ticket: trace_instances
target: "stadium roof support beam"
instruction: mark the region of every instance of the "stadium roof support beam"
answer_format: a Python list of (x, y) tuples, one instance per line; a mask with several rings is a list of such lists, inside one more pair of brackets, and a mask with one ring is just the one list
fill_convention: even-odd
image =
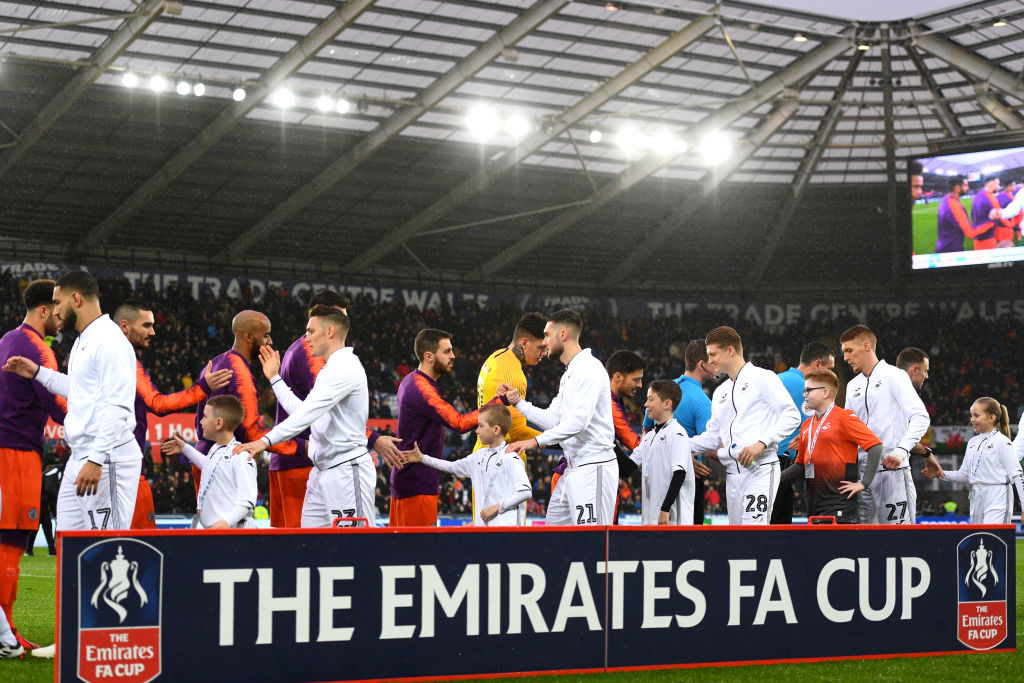
[(268, 93), (313, 57), (373, 4), (375, 0), (349, 0), (328, 16), (298, 44), (276, 62), (248, 91), (246, 98), (229, 106), (140, 186), (81, 240), (78, 250), (83, 250), (104, 240), (138, 210), (147, 204), (216, 143), (264, 99)]
[(690, 217), (721, 184), (761, 147), (783, 124), (799, 110), (799, 104), (793, 99), (785, 99), (780, 104), (733, 154), (730, 159), (709, 171), (703, 179), (699, 190), (689, 195), (682, 205), (671, 213), (616, 267), (603, 282), (603, 286), (613, 286), (625, 279), (638, 268), (667, 240), (678, 234), (680, 225)]
[[(839, 37), (821, 45), (764, 82), (749, 93), (723, 106), (687, 131), (684, 137), (688, 149), (694, 149), (706, 135), (718, 132), (765, 103), (781, 95), (784, 91), (814, 74), (851, 47), (853, 32), (847, 31)], [(566, 211), (530, 234), (522, 237), (474, 271), (475, 276), (486, 277), (539, 247), (593, 213), (642, 180), (668, 165), (673, 157), (653, 152), (622, 172), (592, 195), (590, 203)]]
[(919, 73), (923, 83), (929, 90), (935, 103), (934, 110), (936, 117), (945, 130), (947, 135), (951, 137), (963, 137), (965, 133), (957, 118), (943, 98), (940, 88), (931, 73), (927, 68), (922, 57), (914, 46), (908, 44), (904, 46), (905, 51)]
[(978, 95), (977, 100), (982, 109), (995, 119), (999, 123), (1010, 130), (1018, 130), (1024, 127), (1024, 123), (1011, 109), (1006, 106), (994, 95), (986, 90), (984, 84), (977, 84)]
[(382, 122), (361, 141), (231, 242), (221, 257), (225, 258), (249, 249), (260, 239), (294, 215), (316, 198), (336, 184), (389, 141), (500, 55), (504, 48), (514, 45), (568, 4), (568, 0), (542, 0), (465, 58), (419, 95), (414, 105), (399, 109)]
[(791, 193), (787, 199), (779, 218), (766, 235), (762, 253), (755, 263), (748, 282), (751, 288), (759, 283), (773, 258), (790, 224), (803, 197), (810, 179), (827, 146), (828, 141), (832, 136), (843, 112), (842, 102), (859, 66), (864, 52), (855, 50), (839, 84), (832, 102), (816, 134), (811, 147), (801, 163), (794, 180)]
[(935, 34), (919, 33), (916, 26), (910, 24), (911, 44), (946, 62), (955, 69), (967, 75), (973, 80), (989, 84), (1006, 93), (1024, 100), (1024, 86), (1015, 75), (994, 63), (983, 58)]
[(107, 69), (150, 25), (169, 5), (165, 0), (149, 0), (109, 36), (90, 61), (90, 65), (81, 69), (42, 109), (36, 116), (17, 136), (17, 144), (9, 149), (0, 159), (0, 177), (24, 157), (28, 151), (67, 111)]
[(668, 38), (641, 58), (607, 81), (550, 122), (554, 129), (536, 132), (491, 162), (482, 170), (458, 185), (444, 196), (397, 228), (373, 247), (351, 261), (345, 268), (349, 271), (361, 271), (374, 264), (425, 227), (435, 222), (486, 188), (498, 177), (541, 149), (548, 143), (692, 43), (699, 39), (715, 26), (715, 19), (709, 15), (695, 20)]

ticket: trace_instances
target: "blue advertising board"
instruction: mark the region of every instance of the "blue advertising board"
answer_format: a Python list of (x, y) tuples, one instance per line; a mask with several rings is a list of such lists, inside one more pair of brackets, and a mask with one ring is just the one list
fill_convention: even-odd
[(58, 681), (151, 681), (220, 680), (329, 681), (485, 675), (530, 671), (578, 671), (1013, 649), (1015, 641), (1014, 535), (1012, 526), (928, 526), (908, 527), (773, 527), (464, 529), (234, 530), (227, 531), (69, 532), (58, 536)]

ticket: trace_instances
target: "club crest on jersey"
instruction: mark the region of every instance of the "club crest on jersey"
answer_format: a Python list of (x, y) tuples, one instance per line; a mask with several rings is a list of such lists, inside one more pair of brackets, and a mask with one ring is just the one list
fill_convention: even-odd
[(957, 547), (958, 610), (957, 637), (964, 645), (977, 650), (986, 650), (997, 646), (1007, 638), (1007, 602), (1006, 598), (1007, 564), (1007, 550), (1005, 542), (993, 534), (980, 532), (965, 537)]
[(877, 389), (881, 387), (882, 383), (882, 380), (880, 379), (875, 383), (874, 388), (876, 388)]
[(749, 386), (749, 383), (744, 383), (744, 384), (741, 388), (741, 392), (743, 392), (747, 390)]
[(89, 683), (115, 679), (129, 683), (148, 683), (161, 673), (161, 618), (163, 554), (151, 545), (138, 539), (116, 538), (104, 540), (90, 546), (78, 555), (78, 677)]

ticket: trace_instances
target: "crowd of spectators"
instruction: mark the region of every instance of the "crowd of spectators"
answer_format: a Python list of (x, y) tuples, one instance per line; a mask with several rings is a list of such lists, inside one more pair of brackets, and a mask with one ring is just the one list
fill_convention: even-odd
[[(368, 297), (355, 297), (349, 312), (353, 327), (348, 338), (368, 373), (371, 418), (394, 419), (393, 394), (402, 378), (417, 365), (411, 344), (419, 328), (439, 327), (452, 333), (457, 354), (454, 375), (440, 379), (440, 390), (461, 412), (476, 408), (476, 381), (479, 368), (490, 353), (506, 344), (522, 310), (511, 304), (483, 307), (471, 301), (424, 311), (395, 302), (379, 304)], [(866, 321), (879, 336), (879, 356), (893, 363), (897, 353), (906, 346), (921, 346), (931, 357), (931, 377), (921, 393), (935, 426), (965, 424), (972, 399), (987, 394), (1005, 403), (1015, 423), (1019, 413), (1022, 351), (1016, 320), (1008, 316), (990, 320), (975, 319), (967, 326), (958, 320), (956, 312), (935, 309), (906, 319), (872, 315)], [(244, 286), (238, 299), (215, 295), (206, 287), (195, 300), (190, 288), (171, 284), (159, 293), (150, 279), (134, 288), (123, 278), (100, 278), (103, 309), (111, 312), (121, 300), (130, 297), (145, 300), (154, 307), (157, 337), (141, 358), (158, 388), (168, 393), (190, 386), (206, 362), (233, 345), (229, 322), (237, 311), (252, 307), (269, 315), (276, 347), (283, 351), (305, 328), (305, 305), (282, 289), (270, 288), (258, 302)], [(645, 379), (678, 377), (683, 371), (682, 352), (688, 341), (723, 323), (734, 324), (744, 339), (747, 360), (779, 372), (796, 362), (803, 344), (818, 339), (837, 349), (837, 372), (844, 381), (851, 375), (839, 350), (838, 335), (859, 320), (851, 318), (766, 327), (725, 320), (720, 313), (705, 312), (682, 319), (675, 317), (621, 319), (600, 308), (583, 309), (584, 327), (583, 343), (602, 359), (618, 348), (631, 348), (649, 361)], [(189, 512), (195, 508), (188, 468), (175, 464), (148, 465), (158, 512)], [(16, 277), (5, 271), (0, 274), (0, 333), (15, 327), (24, 316), (19, 295), (32, 276)], [(562, 366), (546, 360), (526, 370), (530, 398), (543, 406), (555, 395)], [(549, 495), (549, 475), (558, 453), (530, 454), (530, 474), (536, 491), (531, 510), (542, 511)], [(442, 513), (461, 514), (470, 508), (468, 484), (444, 478), (441, 499)], [(273, 395), (258, 368), (254, 368), (261, 394), (261, 407), (269, 420), (273, 410)], [(706, 498), (709, 511), (723, 508), (724, 484), (715, 476)], [(469, 437), (451, 434), (446, 445), (457, 458), (473, 447)], [(643, 415), (641, 395), (625, 404), (629, 422), (638, 427)], [(59, 361), (65, 363), (73, 339), (62, 333), (52, 342)], [(383, 514), (389, 507), (387, 473), (379, 475), (378, 504)], [(627, 508), (638, 501), (638, 480), (623, 488)], [(265, 471), (261, 479), (261, 493), (266, 493)]]

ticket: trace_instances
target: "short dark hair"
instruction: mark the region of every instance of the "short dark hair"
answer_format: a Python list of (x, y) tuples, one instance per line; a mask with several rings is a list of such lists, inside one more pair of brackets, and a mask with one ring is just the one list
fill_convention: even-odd
[(961, 185), (965, 179), (965, 177), (961, 175), (956, 175), (958, 176), (953, 176), (948, 179), (947, 184), (949, 191), (953, 190)]
[(684, 352), (685, 371), (691, 371), (695, 370), (701, 361), (707, 362), (709, 359), (706, 343), (703, 339), (694, 339), (689, 342)]
[(452, 338), (451, 334), (440, 329), (426, 328), (418, 332), (415, 338), (414, 345), (414, 351), (418, 360), (422, 361), (425, 353), (436, 353), (442, 340)]
[(852, 341), (863, 336), (869, 340), (872, 348), (877, 348), (877, 337), (868, 326), (861, 324), (857, 324), (844, 331), (840, 336), (840, 343), (844, 343), (848, 341)]
[(540, 312), (529, 312), (522, 315), (515, 328), (513, 335), (513, 340), (519, 339), (523, 336), (529, 336), (537, 340), (542, 340), (544, 336), (544, 329), (547, 319)]
[(59, 277), (54, 286), (59, 287), (63, 290), (70, 290), (74, 292), (78, 292), (83, 298), (98, 301), (99, 297), (99, 287), (95, 278), (89, 273), (85, 271), (80, 270), (76, 271), (71, 271)]
[(816, 361), (826, 362), (829, 358), (834, 359), (836, 355), (834, 350), (828, 345), (818, 341), (812, 341), (802, 349), (799, 359), (800, 365), (810, 366)]
[(327, 324), (333, 325), (344, 335), (350, 330), (350, 322), (348, 316), (336, 308), (325, 305), (318, 305), (309, 310), (309, 318), (324, 318)]
[(207, 400), (206, 405), (211, 407), (215, 417), (221, 418), (224, 422), (225, 429), (233, 431), (241, 424), (245, 416), (244, 408), (239, 400), (236, 396), (228, 394), (214, 395)]
[(653, 391), (657, 395), (663, 400), (671, 400), (673, 409), (674, 410), (678, 408), (682, 397), (682, 392), (681, 388), (675, 381), (667, 380), (655, 380), (649, 384), (649, 391)]
[(486, 418), (489, 423), (500, 428), (503, 435), (508, 433), (511, 426), (511, 414), (509, 410), (506, 406), (498, 404), (489, 404), (481, 408), (478, 414), (478, 419)]
[(896, 360), (896, 364), (899, 369), (906, 371), (914, 365), (923, 364), (929, 357), (922, 349), (915, 347), (907, 347), (899, 353)]
[(310, 298), (308, 310), (311, 311), (318, 306), (324, 306), (348, 309), (351, 305), (351, 300), (347, 295), (327, 289), (323, 289), (316, 293)]
[(116, 309), (113, 317), (114, 323), (120, 323), (121, 320), (128, 320), (133, 323), (138, 316), (138, 314), (144, 311), (153, 311), (152, 307), (140, 300), (136, 299), (125, 299)]
[(613, 376), (616, 372), (626, 375), (632, 374), (633, 372), (645, 370), (647, 366), (647, 362), (637, 354), (628, 350), (616, 350), (608, 359), (606, 363), (606, 369), (609, 377)]
[(571, 331), (577, 337), (581, 334), (583, 327), (582, 319), (579, 313), (572, 309), (564, 308), (554, 312), (548, 316), (548, 322), (565, 327)]
[(908, 165), (908, 177), (911, 176), (923, 175), (923, 164), (916, 160), (911, 160)]
[(40, 306), (53, 304), (53, 291), (55, 284), (54, 280), (50, 279), (40, 279), (32, 282), (27, 286), (23, 293), (22, 300), (27, 310), (30, 311)]

